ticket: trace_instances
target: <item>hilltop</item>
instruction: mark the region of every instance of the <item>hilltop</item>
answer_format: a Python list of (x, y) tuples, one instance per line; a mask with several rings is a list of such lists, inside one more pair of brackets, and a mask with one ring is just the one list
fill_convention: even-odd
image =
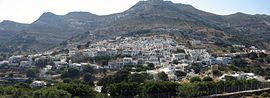
[(242, 13), (238, 13), (230, 15), (218, 15), (202, 11), (197, 9), (192, 6), (178, 3), (174, 3), (170, 1), (154, 0), (147, 1), (140, 1), (129, 9), (121, 13), (101, 16), (86, 12), (72, 12), (65, 15), (56, 15), (53, 13), (47, 12), (40, 16), (40, 18), (31, 24), (23, 24), (7, 21), (0, 23), (0, 42), (2, 46), (1, 51), (11, 52), (15, 52), (19, 50), (24, 51), (43, 51), (50, 48), (57, 47), (61, 43), (61, 45), (74, 44), (82, 44), (91, 41), (112, 38), (119, 36), (126, 36), (142, 34), (158, 34), (163, 33), (172, 34), (184, 39), (194, 39), (209, 42), (215, 42), (222, 46), (226, 46), (228, 44), (243, 44), (248, 46), (255, 45), (259, 47), (270, 49), (269, 45), (270, 43), (270, 39), (266, 36), (270, 36), (270, 16), (264, 15), (250, 15)]

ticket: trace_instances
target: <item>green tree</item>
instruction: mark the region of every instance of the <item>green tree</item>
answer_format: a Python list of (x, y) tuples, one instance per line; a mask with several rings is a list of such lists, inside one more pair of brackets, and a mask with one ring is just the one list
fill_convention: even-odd
[(137, 73), (129, 75), (128, 80), (130, 82), (142, 83), (146, 80), (144, 76), (142, 74), (138, 74)]
[(259, 95), (259, 98), (269, 98), (270, 96), (270, 94), (267, 92), (263, 92), (263, 93)]
[(110, 84), (124, 82), (128, 82), (129, 78), (128, 78), (130, 74), (130, 72), (126, 70), (121, 70), (112, 75), (109, 75), (99, 80), (97, 84), (101, 86), (107, 85)]
[(128, 77), (130, 73), (130, 72), (125, 70), (121, 70), (119, 71), (113, 75), (113, 79), (114, 83), (119, 83), (124, 81), (127, 82), (128, 81)]
[(13, 73), (9, 73), (8, 76), (8, 77), (12, 77), (10, 78), (14, 77), (14, 74)]
[(89, 65), (87, 65), (83, 67), (83, 72), (85, 73), (89, 73), (93, 74), (94, 70), (93, 66)]
[(176, 51), (178, 53), (185, 53), (185, 50), (181, 49), (178, 48)]
[(34, 69), (30, 68), (32, 69), (27, 69), (26, 72), (26, 76), (30, 78), (36, 78), (37, 76), (38, 71), (35, 69)]
[(34, 63), (36, 67), (43, 68), (47, 66), (45, 65), (53, 65), (54, 64), (52, 59), (50, 58), (39, 58), (41, 59), (37, 59)]
[(264, 53), (260, 53), (258, 54), (260, 58), (264, 58), (268, 56), (268, 55)]
[(77, 96), (78, 97), (85, 97), (89, 98), (88, 97), (92, 98), (92, 97), (94, 98), (96, 95), (96, 93), (91, 86), (79, 83), (68, 83), (70, 84), (64, 83), (60, 83), (56, 85), (57, 89), (64, 90), (70, 93), (72, 96), (73, 97)]
[(178, 64), (179, 63), (178, 60), (173, 60), (173, 64)]
[(248, 64), (246, 60), (242, 59), (235, 59), (235, 61), (234, 59), (232, 63), (234, 63), (232, 64), (238, 67), (244, 67), (248, 65), (246, 64)]
[(178, 87), (178, 93), (177, 91), (178, 96), (180, 96), (184, 98), (192, 98), (193, 97), (193, 93), (195, 93), (196, 92), (195, 87), (195, 85), (190, 83), (185, 83), (187, 84), (184, 84)]
[(85, 82), (93, 84), (94, 78), (91, 73), (86, 73), (85, 75), (84, 73), (83, 79)]
[(165, 72), (162, 72), (158, 73), (158, 79), (164, 81), (168, 81), (169, 80), (168, 76)]
[(138, 95), (141, 91), (140, 90), (140, 85), (136, 83), (127, 83), (123, 82), (125, 83), (118, 83), (109, 85), (109, 87), (107, 88), (110, 95), (114, 97), (130, 97)]
[(76, 68), (69, 68), (67, 71), (62, 74), (62, 77), (67, 78), (78, 78), (80, 75), (80, 71)]
[(233, 48), (231, 48), (230, 51), (230, 53), (236, 53), (236, 50)]
[(34, 98), (71, 98), (71, 94), (66, 91), (63, 90), (59, 90), (55, 88), (44, 88), (46, 89), (42, 89), (34, 92), (33, 97)]
[(249, 58), (254, 60), (255, 59), (259, 58), (258, 57), (257, 53), (252, 52), (249, 54)]
[(225, 80), (228, 81), (233, 81), (238, 79), (232, 76), (225, 76)]
[(200, 73), (201, 69), (198, 65), (199, 64), (193, 63), (191, 67), (192, 67), (192, 68), (196, 74)]
[(64, 78), (63, 81), (65, 83), (71, 83), (72, 79), (70, 78)]
[(155, 65), (152, 63), (148, 63), (148, 68), (151, 70), (155, 69)]
[(108, 75), (108, 76), (102, 78), (98, 81), (97, 85), (102, 86), (108, 85), (114, 83), (114, 79), (112, 75)]
[(265, 59), (266, 62), (270, 63), (270, 56), (267, 56)]
[(195, 77), (190, 78), (190, 82), (201, 82), (202, 81), (200, 77), (197, 76)]
[(143, 94), (148, 97), (153, 98), (155, 97), (160, 98), (164, 98), (169, 97), (169, 98), (173, 96), (175, 97), (177, 92), (177, 88), (181, 85), (178, 83), (166, 81), (148, 81), (144, 83), (142, 87), (143, 89)]
[(213, 81), (213, 78), (212, 78), (208, 76), (206, 77), (205, 77), (201, 80), (204, 81)]
[(187, 73), (183, 71), (176, 71), (175, 74), (177, 77), (183, 77), (187, 75)]
[(224, 74), (219, 70), (213, 70), (212, 72), (214, 76), (219, 77), (217, 76), (222, 76)]

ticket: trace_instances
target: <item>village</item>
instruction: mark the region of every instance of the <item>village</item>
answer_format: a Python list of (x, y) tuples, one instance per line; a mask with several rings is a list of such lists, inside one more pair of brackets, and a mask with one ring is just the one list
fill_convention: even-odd
[[(265, 76), (261, 76), (255, 73), (246, 73), (242, 71), (236, 71), (224, 73), (223, 71), (219, 77), (215, 77), (210, 71), (218, 70), (220, 66), (221, 67), (227, 66), (232, 64), (233, 58), (250, 53), (266, 53), (266, 50), (260, 50), (253, 46), (249, 48), (248, 52), (231, 53), (227, 53), (222, 56), (215, 57), (210, 54), (207, 49), (191, 49), (187, 47), (176, 42), (172, 36), (164, 35), (157, 36), (137, 37), (118, 37), (112, 40), (105, 40), (90, 44), (89, 46), (82, 49), (75, 48), (71, 48), (62, 52), (47, 52), (42, 54), (26, 55), (21, 55), (11, 56), (8, 60), (0, 61), (1, 71), (1, 81), (13, 79), (17, 81), (26, 81), (29, 77), (25, 75), (19, 73), (25, 69), (32, 68), (37, 68), (39, 73), (38, 73), (37, 77), (41, 77), (48, 80), (52, 80), (61, 78), (62, 71), (66, 68), (75, 68), (81, 71), (83, 70), (84, 66), (88, 65), (92, 66), (94, 70), (99, 70), (103, 69), (108, 70), (115, 70), (113, 71), (121, 70), (125, 68), (125, 66), (131, 66), (132, 69), (136, 69), (136, 66), (144, 66), (149, 68), (145, 70), (133, 70), (132, 74), (145, 72), (145, 73), (153, 75), (154, 79), (158, 79), (157, 74), (163, 72), (167, 75), (170, 81), (177, 81), (181, 82), (188, 80), (193, 77), (211, 77), (218, 81), (220, 80), (224, 81), (226, 80), (225, 76), (231, 76), (237, 79), (256, 79), (260, 81), (266, 81)], [(97, 59), (85, 61), (86, 58), (95, 58), (98, 57), (109, 58), (99, 64)], [(243, 48), (247, 48), (243, 45), (234, 45), (231, 47)], [(39, 85), (39, 83), (46, 84), (46, 82), (39, 81), (34, 81), (33, 83)], [(179, 71), (181, 73), (185, 73), (185, 75), (179, 75)], [(206, 69), (205, 72), (199, 71), (202, 69)], [(17, 75), (11, 75), (14, 77), (9, 77), (11, 73)], [(199, 43), (197, 41), (191, 43)], [(15, 69), (17, 72), (13, 73)], [(103, 78), (100, 75), (99, 78)]]

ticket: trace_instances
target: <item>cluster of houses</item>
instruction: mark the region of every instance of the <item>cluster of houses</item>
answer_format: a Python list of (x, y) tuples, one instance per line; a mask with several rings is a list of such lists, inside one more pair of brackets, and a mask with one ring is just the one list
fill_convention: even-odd
[[(225, 55), (221, 57), (214, 57), (209, 53), (207, 49), (190, 49), (184, 46), (177, 43), (172, 36), (164, 35), (158, 35), (160, 36), (137, 37), (118, 37), (113, 40), (105, 40), (93, 43), (83, 49), (71, 48), (69, 49), (68, 53), (61, 53), (53, 56), (51, 52), (42, 54), (38, 54), (25, 56), (23, 55), (11, 56), (8, 60), (0, 62), (0, 66), (4, 65), (15, 66), (19, 66), (23, 68), (32, 66), (38, 62), (43, 63), (42, 61), (46, 61), (46, 65), (44, 65), (44, 68), (40, 69), (40, 76), (44, 77), (48, 77), (46, 73), (50, 70), (54, 69), (59, 70), (63, 68), (70, 67), (75, 67), (82, 70), (83, 66), (88, 65), (92, 65), (96, 69), (104, 68), (107, 69), (122, 69), (126, 65), (142, 65), (146, 66), (151, 63), (154, 64), (155, 70), (148, 70), (147, 73), (155, 75), (159, 72), (165, 72), (172, 80), (179, 78), (175, 76), (175, 72), (180, 70), (188, 73), (193, 73), (191, 66), (194, 64), (198, 65), (201, 67), (208, 67), (212, 65), (218, 65), (225, 66), (231, 63), (233, 55)], [(66, 59), (69, 58), (79, 58), (82, 57), (110, 57), (115, 59), (109, 59), (107, 65), (101, 66), (94, 62), (87, 62), (73, 63), (72, 59)], [(250, 51), (255, 52), (265, 52), (265, 50), (260, 50), (254, 47), (250, 47)], [(240, 45), (235, 45), (232, 47), (244, 47), (246, 46)], [(197, 44), (201, 42), (198, 41), (194, 41), (193, 44)], [(50, 76), (51, 77), (55, 76)]]
[[(179, 45), (171, 36), (151, 36), (147, 37), (119, 37), (114, 40), (105, 40), (95, 43), (91, 44), (90, 46), (85, 49), (79, 50), (74, 49), (69, 51), (69, 56), (76, 56), (77, 54), (81, 54), (86, 57), (94, 57), (99, 56), (112, 57), (119, 56), (115, 59), (109, 60), (108, 65), (105, 65), (104, 68), (111, 69), (122, 69), (126, 65), (143, 65), (147, 66), (147, 64), (151, 63), (155, 65), (158, 70), (148, 70), (147, 72), (151, 74), (155, 74), (162, 71), (166, 73), (173, 79), (177, 79), (174, 74), (177, 70), (192, 72), (191, 65), (194, 63), (198, 64), (204, 67), (210, 66), (214, 64), (223, 65), (227, 65), (231, 62), (231, 57), (216, 57), (216, 58), (212, 56), (208, 53), (207, 49), (189, 49), (183, 45)], [(181, 49), (183, 51), (177, 51)]]

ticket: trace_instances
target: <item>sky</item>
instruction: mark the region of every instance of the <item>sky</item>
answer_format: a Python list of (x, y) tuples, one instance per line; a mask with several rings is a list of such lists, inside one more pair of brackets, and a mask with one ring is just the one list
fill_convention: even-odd
[[(40, 15), (45, 12), (52, 12), (58, 15), (63, 15), (73, 11), (79, 11), (90, 12), (94, 14), (101, 15), (105, 15), (122, 12), (126, 10), (138, 2), (140, 0), (0, 0), (0, 22), (4, 20), (11, 20), (16, 22), (25, 23), (30, 23), (38, 19)], [(221, 15), (225, 15), (232, 14), (237, 12), (241, 12), (249, 14), (265, 14), (270, 15), (270, 0), (171, 0), (172, 2), (177, 3), (189, 4), (201, 10)]]

